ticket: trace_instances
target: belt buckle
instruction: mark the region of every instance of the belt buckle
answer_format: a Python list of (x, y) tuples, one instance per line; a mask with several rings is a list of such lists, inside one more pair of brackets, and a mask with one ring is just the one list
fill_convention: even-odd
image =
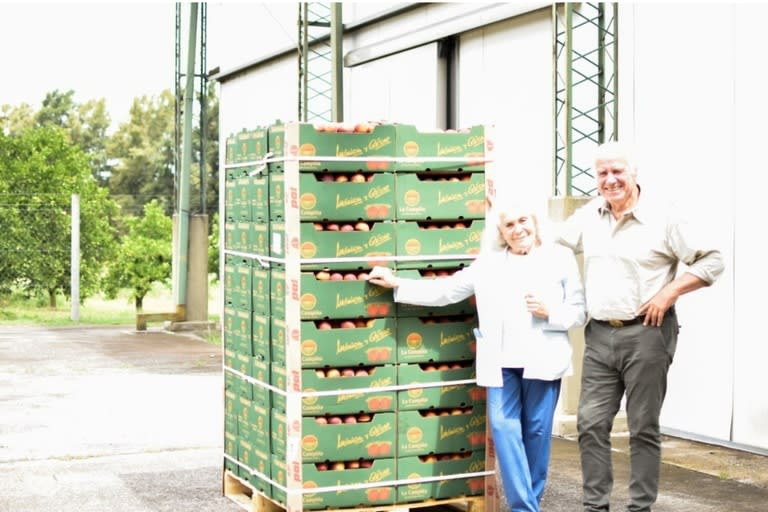
[(612, 319), (610, 320), (608, 320), (609, 325), (615, 328), (620, 328), (624, 326), (624, 322), (622, 320)]

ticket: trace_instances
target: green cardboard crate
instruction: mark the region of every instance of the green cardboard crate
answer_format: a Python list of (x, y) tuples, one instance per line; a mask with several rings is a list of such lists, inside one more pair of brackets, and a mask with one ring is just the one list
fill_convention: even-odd
[(477, 125), (467, 129), (444, 131), (439, 130), (431, 131), (420, 131), (413, 125), (400, 124), (396, 125), (397, 151), (396, 155), (399, 159), (396, 164), (396, 172), (421, 170), (442, 171), (450, 170), (472, 172), (483, 171), (485, 166), (483, 161), (485, 157), (485, 130), (483, 125)]
[(485, 217), (485, 173), (479, 172), (450, 176), (446, 174), (424, 173), (396, 173), (395, 187), (397, 192), (395, 200), (396, 218), (400, 220), (443, 220), (480, 219)]
[(356, 173), (347, 181), (336, 181), (345, 174), (321, 173), (301, 173), (299, 180), (300, 193), (299, 197), (300, 217), (301, 221), (349, 221), (394, 219), (395, 178), (393, 173)]
[[(474, 295), (467, 298), (454, 304), (450, 304), (443, 306), (423, 306), (397, 302), (396, 305), (396, 317), (440, 317), (462, 315), (476, 315), (476, 301)], [(459, 270), (464, 267), (457, 268), (453, 268), (441, 269), (437, 271), (413, 269), (398, 269), (396, 274), (401, 277), (415, 279), (432, 279), (441, 277), (442, 271), (447, 276)], [(431, 275), (435, 273), (439, 274), (434, 277)]]
[[(449, 499), (470, 496), (482, 495), (485, 487), (485, 476), (468, 476), (472, 474), (485, 472), (485, 451), (481, 449), (476, 451), (452, 454), (431, 454), (427, 456), (411, 456), (398, 459), (398, 480), (413, 480), (413, 482), (399, 485), (397, 489), (397, 500), (402, 503)], [(420, 482), (419, 479), (444, 476), (451, 477), (427, 482)], [(461, 478), (464, 473), (467, 477)]]
[(284, 136), (285, 130), (285, 125), (278, 120), (268, 127), (268, 150), (269, 152), (268, 167), (270, 173), (275, 172), (284, 172), (285, 144)]
[(285, 219), (285, 175), (283, 174), (270, 173), (268, 181), (269, 182), (268, 189), (269, 219), (273, 221)]
[(387, 124), (377, 125), (369, 132), (354, 132), (320, 131), (312, 123), (299, 123), (299, 141), (286, 148), (287, 155), (299, 158), (299, 170), (304, 171), (313, 171), (346, 172), (358, 170), (369, 171), (387, 171), (393, 168), (392, 158), (396, 155), (395, 140), (395, 125)]
[(485, 225), (485, 219), (467, 219), (452, 221), (399, 221), (395, 222), (396, 255), (420, 260), (431, 259), (446, 259), (451, 256), (455, 259), (463, 259), (473, 257), (479, 253), (481, 241)]
[[(399, 411), (410, 410), (426, 410), (461, 409), (485, 402), (485, 389), (473, 383), (455, 384), (451, 381), (474, 380), (476, 375), (473, 367), (441, 370), (440, 365), (436, 365), (434, 370), (427, 370), (424, 364), (400, 364), (398, 368), (398, 384), (411, 386), (407, 390), (398, 391), (398, 402), (397, 407)], [(427, 387), (427, 383), (442, 382), (439, 386), (432, 385)]]
[(458, 414), (442, 415), (430, 410), (399, 411), (397, 418), (398, 458), (410, 455), (426, 455), (432, 453), (438, 453), (468, 451), (473, 451), (485, 446), (486, 440), (486, 415), (485, 404), (472, 406), (471, 414)]
[(258, 260), (253, 260), (251, 270), (251, 305), (254, 314), (263, 315), (270, 315), (271, 311), (271, 302), (270, 300), (271, 286), (270, 280), (271, 274), (268, 267), (264, 267)]
[[(396, 360), (395, 353), (395, 319), (391, 317), (364, 320), (365, 326), (348, 328), (337, 326), (336, 322), (326, 321), (301, 321), (301, 359), (303, 368), (340, 367), (344, 366), (355, 367), (370, 365), (394, 364)], [(347, 320), (342, 322), (352, 322)]]
[[(301, 222), (299, 228), (299, 250), (301, 259), (322, 261), (305, 261), (303, 269), (321, 269), (332, 264), (335, 269), (359, 269), (368, 268), (378, 265), (385, 265), (395, 254), (395, 223), (387, 221), (371, 222), (368, 231), (357, 230), (343, 231), (317, 230), (313, 222)], [(284, 257), (285, 237), (285, 224), (276, 222), (271, 225), (272, 231), (270, 255), (279, 258)]]
[[(395, 411), (396, 391), (375, 389), (394, 386), (396, 382), (396, 367), (392, 365), (365, 367), (366, 375), (361, 375), (356, 371), (362, 368), (344, 367), (333, 368), (340, 372), (349, 371), (351, 375), (327, 376), (328, 369), (306, 369), (301, 371), (301, 392), (336, 391), (340, 394), (321, 396), (307, 396), (302, 398), (302, 414), (306, 416), (324, 416), (330, 420), (332, 415), (345, 415), (344, 420), (353, 423), (352, 419), (345, 416), (366, 415)], [(286, 391), (286, 368), (280, 362), (272, 363), (272, 386)], [(274, 408), (286, 410), (286, 396), (282, 394), (273, 394), (272, 401)]]
[(476, 315), (460, 315), (454, 316), (403, 317), (398, 318), (396, 335), (397, 341), (397, 359), (398, 363), (438, 362), (443, 361), (474, 360), (476, 352), (476, 341), (473, 331), (478, 325)]
[[(302, 436), (300, 450), (300, 456), (303, 463), (331, 460), (383, 459), (394, 457), (395, 451), (397, 429), (395, 413), (385, 412), (372, 415), (371, 422), (350, 424), (319, 424), (314, 417), (302, 417)], [(285, 412), (272, 408), (272, 452), (285, 457), (286, 451)]]
[(301, 318), (306, 320), (315, 319), (374, 318), (394, 315), (395, 306), (391, 290), (368, 283), (368, 269), (362, 270), (337, 270), (323, 269), (315, 272), (302, 272), (300, 282), (300, 296)]
[[(371, 466), (363, 468), (339, 470), (322, 470), (318, 469), (317, 463), (310, 463), (302, 464), (302, 482), (304, 488), (347, 486), (379, 482), (394, 481), (395, 459), (379, 459), (370, 461)], [(307, 493), (302, 496), (302, 508), (306, 510), (325, 508), (331, 509), (353, 507), (368, 508), (372, 505), (385, 505), (392, 504), (395, 496), (392, 486), (384, 485), (380, 487), (375, 487), (360, 489), (340, 489), (336, 491), (320, 493)], [(272, 480), (285, 487), (287, 482), (284, 458), (272, 455)], [(273, 500), (286, 505), (286, 493), (274, 485), (273, 490)]]

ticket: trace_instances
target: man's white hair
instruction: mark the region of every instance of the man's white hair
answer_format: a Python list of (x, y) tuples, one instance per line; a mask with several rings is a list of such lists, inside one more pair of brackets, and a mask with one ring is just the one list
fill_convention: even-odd
[(634, 148), (630, 144), (618, 141), (610, 141), (602, 144), (597, 147), (594, 154), (594, 163), (604, 160), (615, 159), (624, 160), (627, 164), (632, 175), (637, 175), (639, 167), (635, 155)]

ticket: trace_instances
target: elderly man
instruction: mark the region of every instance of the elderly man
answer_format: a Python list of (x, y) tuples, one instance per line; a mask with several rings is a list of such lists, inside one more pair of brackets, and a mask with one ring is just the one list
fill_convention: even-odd
[[(590, 320), (585, 328), (585, 350), (577, 424), (583, 480), (583, 503), (585, 512), (608, 511), (613, 481), (610, 434), (622, 397), (626, 393), (626, 411), (630, 435), (629, 512), (649, 512), (657, 497), (661, 457), (660, 414), (666, 392), (668, 370), (674, 356), (679, 328), (674, 306), (680, 296), (713, 283), (724, 272), (721, 251), (700, 240), (675, 214), (670, 207), (663, 206), (638, 185), (636, 164), (626, 146), (611, 141), (597, 148), (594, 168), (600, 196), (577, 210), (561, 227), (559, 242), (583, 254), (586, 303)], [(686, 266), (678, 272), (678, 264)]]

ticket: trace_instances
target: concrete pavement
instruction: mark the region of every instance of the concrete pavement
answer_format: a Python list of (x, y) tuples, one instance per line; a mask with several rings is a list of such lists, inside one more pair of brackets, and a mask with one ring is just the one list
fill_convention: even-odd
[[(138, 333), (128, 326), (62, 328), (0, 327), (0, 512), (83, 512), (113, 510), (124, 512), (224, 512), (243, 509), (221, 494), (223, 381), (220, 349), (190, 334), (177, 334), (154, 330)], [(655, 512), (762, 512), (768, 509), (768, 457), (669, 438), (665, 442), (665, 463), (662, 473), (662, 489)], [(546, 512), (578, 512), (580, 508), (580, 474), (577, 447), (572, 439), (554, 439), (549, 483), (541, 509)], [(626, 498), (626, 442), (618, 435), (614, 463), (616, 475), (613, 510), (621, 510)]]

